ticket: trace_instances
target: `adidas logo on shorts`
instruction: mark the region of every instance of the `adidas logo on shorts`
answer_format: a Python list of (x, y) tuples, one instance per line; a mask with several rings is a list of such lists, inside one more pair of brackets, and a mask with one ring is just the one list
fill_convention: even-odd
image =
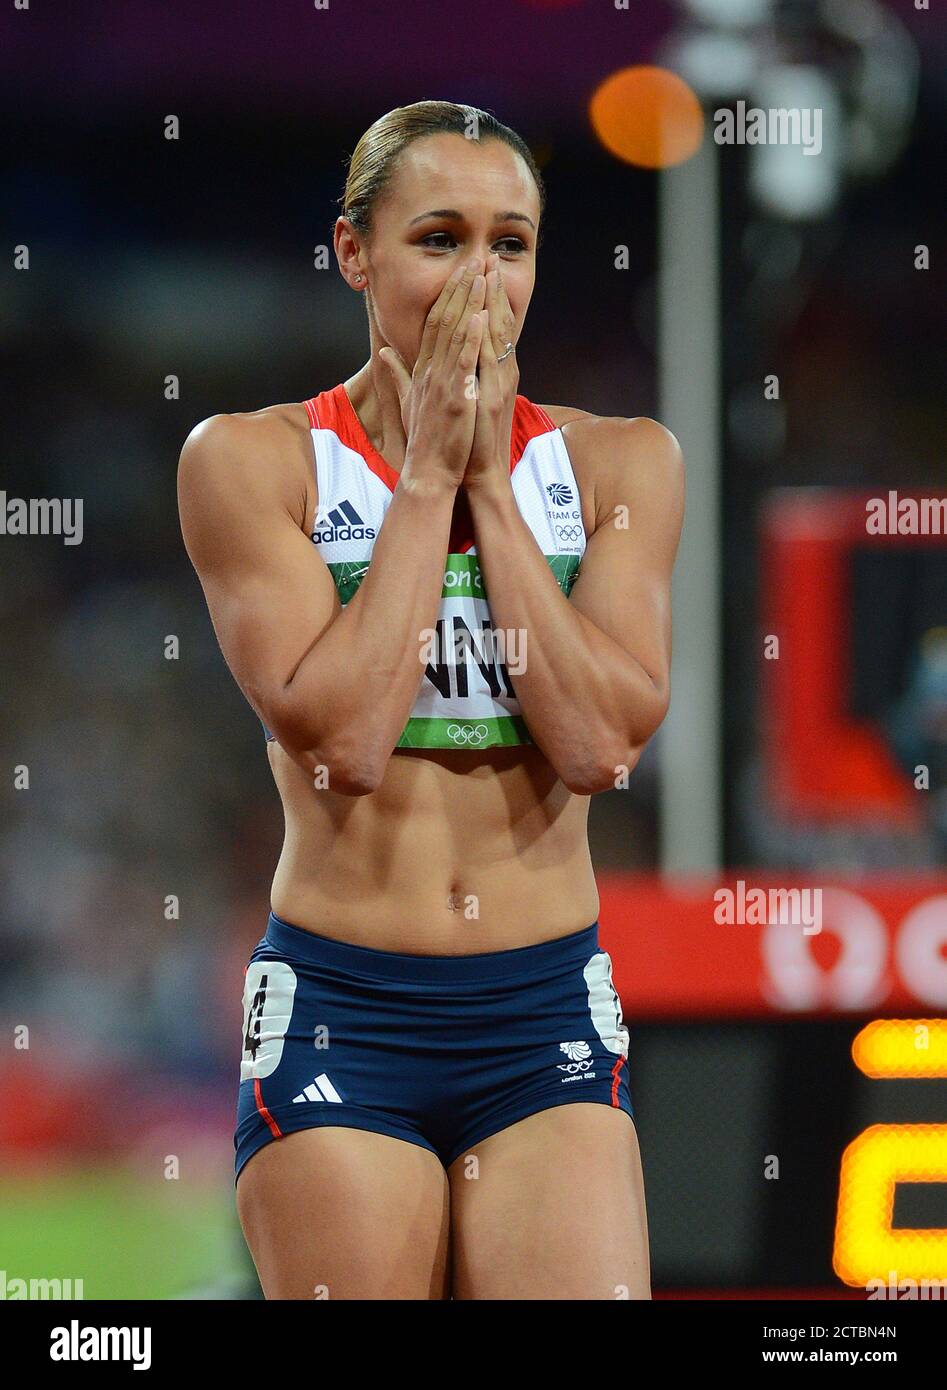
[(293, 1103), (299, 1103), (308, 1101), (319, 1102), (328, 1102), (343, 1103), (342, 1099), (325, 1073), (319, 1076), (299, 1094), (293, 1098)]
[(330, 511), (327, 516), (317, 519), (312, 535), (313, 542), (318, 544), (354, 540), (374, 539), (377, 535), (375, 528), (367, 526), (352, 504), (346, 499)]

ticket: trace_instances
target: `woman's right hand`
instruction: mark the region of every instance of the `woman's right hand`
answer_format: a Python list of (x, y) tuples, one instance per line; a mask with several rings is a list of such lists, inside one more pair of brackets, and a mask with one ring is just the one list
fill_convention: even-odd
[(482, 259), (472, 259), (452, 273), (428, 314), (414, 370), (410, 375), (398, 353), (388, 345), (380, 350), (379, 356), (391, 373), (398, 394), (406, 440), (405, 460), (401, 476), (405, 480), (437, 480), (458, 489), (468, 464), (476, 424), (477, 396), (476, 374), (483, 324), (479, 313), (485, 303), (485, 279)]

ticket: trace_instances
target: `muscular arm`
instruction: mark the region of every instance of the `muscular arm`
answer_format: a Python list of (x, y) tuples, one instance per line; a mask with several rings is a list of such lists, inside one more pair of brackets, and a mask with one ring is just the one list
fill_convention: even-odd
[(408, 718), (421, 680), (420, 633), (436, 623), (455, 489), (439, 482), (399, 482), (374, 546), (371, 564), (353, 599), (342, 609), (330, 572), (305, 532), (305, 489), (293, 464), (294, 433), (286, 421), (222, 415), (205, 420), (191, 432), (182, 452), (177, 482), (184, 543), (200, 579), (224, 658), (246, 698), (289, 755), (307, 772), (326, 767), (329, 789), (353, 796), (374, 791)]
[(670, 580), (682, 525), (684, 480), (681, 452), (675, 437), (658, 422), (642, 417), (631, 420), (584, 417), (568, 426), (564, 435), (575, 463), (595, 479), (596, 523), (569, 599), (565, 598), (517, 508), (508, 478), (470, 492), (478, 553), (494, 625), (502, 630), (526, 630), (526, 669), (514, 678), (516, 693), (532, 736), (571, 791), (588, 795), (614, 786), (617, 768), (635, 766), (643, 748), (663, 720), (669, 704), (671, 647)]

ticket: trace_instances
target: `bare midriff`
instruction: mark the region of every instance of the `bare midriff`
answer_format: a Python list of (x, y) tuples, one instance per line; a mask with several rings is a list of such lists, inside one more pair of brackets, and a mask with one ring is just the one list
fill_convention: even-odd
[(275, 741), (266, 745), (285, 815), (285, 838), (271, 890), (271, 908), (283, 920), (323, 936), (381, 950), (421, 955), (465, 955), (527, 946), (579, 931), (596, 920), (600, 906), (586, 838), (589, 797), (571, 794), (534, 744), (475, 751), (399, 750), (391, 754), (381, 786), (368, 796), (352, 797), (319, 788)]

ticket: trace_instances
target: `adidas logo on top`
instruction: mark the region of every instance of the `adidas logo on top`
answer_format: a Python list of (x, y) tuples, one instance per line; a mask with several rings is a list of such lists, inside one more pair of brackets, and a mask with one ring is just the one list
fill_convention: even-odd
[(367, 526), (354, 507), (347, 499), (321, 517), (317, 517), (312, 536), (313, 542), (317, 544), (354, 540), (375, 539), (377, 534), (375, 528)]
[(304, 1088), (302, 1092), (293, 1098), (293, 1103), (299, 1103), (307, 1101), (322, 1102), (326, 1101), (338, 1103), (343, 1103), (342, 1099), (329, 1079), (327, 1074), (323, 1073), (310, 1084)]

